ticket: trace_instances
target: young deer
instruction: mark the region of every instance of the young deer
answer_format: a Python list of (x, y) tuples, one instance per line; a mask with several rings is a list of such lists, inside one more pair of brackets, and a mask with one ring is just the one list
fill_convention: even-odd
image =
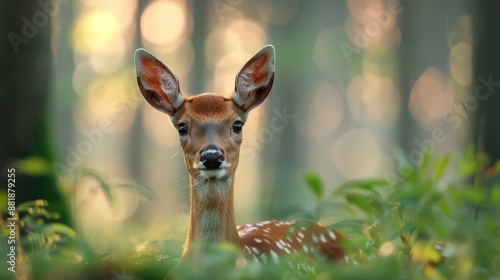
[(243, 127), (251, 110), (263, 102), (269, 94), (273, 85), (275, 69), (275, 51), (273, 46), (267, 45), (254, 55), (237, 74), (234, 93), (228, 98), (209, 93), (188, 97), (181, 93), (178, 79), (169, 68), (144, 49), (138, 49), (135, 54), (137, 80), (141, 92), (150, 105), (168, 115), (174, 127), (178, 130), (184, 155), (184, 160), (190, 176), (190, 217), (188, 234), (181, 260), (190, 262), (197, 266), (202, 263), (205, 257), (204, 250), (192, 244), (205, 244), (217, 242), (229, 242), (241, 247), (247, 257), (263, 262), (279, 262), (281, 256), (294, 253), (319, 254), (333, 260), (343, 260), (348, 258), (340, 245), (345, 239), (341, 234), (317, 223), (310, 223), (307, 227), (296, 221), (265, 221), (236, 227), (233, 200), (234, 175), (238, 162)]

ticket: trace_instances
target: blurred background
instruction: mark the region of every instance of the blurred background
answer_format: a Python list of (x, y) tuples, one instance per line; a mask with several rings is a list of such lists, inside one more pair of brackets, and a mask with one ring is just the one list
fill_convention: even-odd
[[(329, 191), (349, 179), (384, 178), (392, 182), (403, 180), (421, 160), (426, 149), (433, 155), (464, 149), (468, 144), (476, 143), (496, 160), (500, 159), (500, 134), (496, 112), (500, 105), (500, 63), (497, 15), (500, 3), (492, 1), (331, 0), (215, 0), (205, 1), (183, 0), (43, 0), (37, 1), (19, 0), (2, 2), (1, 113), (7, 128), (0, 140), (2, 167), (18, 163), (17, 202), (43, 198), (62, 213), (62, 221), (74, 224), (97, 249), (109, 246), (119, 235), (138, 240), (143, 234), (184, 238), (189, 207), (188, 179), (176, 130), (170, 125), (168, 117), (150, 107), (143, 99), (137, 87), (133, 59), (135, 48), (146, 48), (169, 66), (179, 79), (182, 91), (189, 95), (208, 91), (228, 96), (234, 90), (234, 77), (242, 65), (265, 44), (273, 44), (277, 52), (275, 88), (264, 105), (253, 111), (245, 129), (235, 188), (236, 219), (238, 224), (264, 219), (293, 217), (314, 207), (315, 199), (305, 186), (304, 172), (316, 171)], [(151, 189), (151, 200), (146, 200), (129, 188), (115, 188), (117, 208), (112, 208), (97, 178), (75, 176), (83, 168), (95, 170), (112, 184), (137, 183)], [(64, 213), (65, 208), (72, 208), (72, 214)]]

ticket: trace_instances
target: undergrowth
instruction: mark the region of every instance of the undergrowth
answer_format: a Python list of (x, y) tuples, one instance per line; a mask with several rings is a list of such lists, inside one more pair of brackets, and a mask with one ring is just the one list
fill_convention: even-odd
[[(358, 261), (351, 264), (316, 261), (297, 255), (279, 264), (261, 265), (243, 258), (237, 248), (228, 244), (217, 244), (210, 248), (212, 254), (206, 261), (218, 268), (209, 275), (197, 275), (186, 265), (177, 265), (182, 241), (172, 239), (151, 241), (139, 244), (121, 244), (129, 249), (128, 253), (109, 258), (109, 254), (95, 253), (79, 235), (76, 231), (57, 222), (57, 215), (46, 211), (47, 202), (40, 200), (19, 205), (17, 209), (18, 218), (17, 229), (20, 235), (17, 258), (18, 270), (16, 275), (5, 269), (0, 272), (0, 279), (29, 276), (35, 279), (164, 279), (273, 279), (500, 279), (500, 215), (500, 163), (490, 163), (486, 155), (469, 148), (462, 153), (433, 158), (427, 152), (417, 167), (404, 160), (394, 173), (382, 174), (382, 179), (349, 181), (328, 194), (319, 175), (313, 172), (305, 174), (305, 183), (318, 199), (314, 211), (302, 212), (301, 217), (305, 220), (317, 220), (343, 233), (352, 243), (349, 249), (351, 258)], [(112, 187), (99, 173), (88, 171), (85, 175), (99, 181), (111, 204), (113, 200)], [(5, 261), (9, 231), (3, 225), (0, 237), (2, 252), (0, 260)], [(147, 189), (132, 184), (116, 186), (135, 189), (139, 195), (146, 197), (150, 195)], [(3, 214), (3, 224), (8, 223)]]

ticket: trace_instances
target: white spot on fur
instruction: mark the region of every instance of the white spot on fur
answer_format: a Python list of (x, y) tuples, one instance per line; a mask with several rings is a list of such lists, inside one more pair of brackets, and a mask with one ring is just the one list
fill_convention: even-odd
[(336, 236), (333, 231), (329, 230), (328, 229), (328, 233), (332, 240), (336, 240)]
[(304, 244), (303, 247), (303, 251), (307, 253), (308, 253), (308, 246)]
[(327, 243), (326, 237), (322, 234), (320, 234), (320, 238), (321, 242), (326, 243)]
[(262, 226), (267, 225), (271, 223), (270, 221), (263, 221), (256, 224), (258, 226)]
[(283, 244), (282, 246), (280, 242), (275, 242), (276, 246), (280, 249), (283, 250), (284, 249)]
[(255, 247), (251, 247), (251, 251), (252, 249), (253, 253), (258, 254), (261, 252)]
[(313, 233), (312, 238), (313, 242), (318, 243), (318, 237), (314, 234)]
[(283, 246), (287, 246), (285, 245), (288, 244), (281, 239), (279, 239), (279, 243)]
[(262, 243), (262, 240), (258, 238), (254, 238), (254, 241), (258, 243)]

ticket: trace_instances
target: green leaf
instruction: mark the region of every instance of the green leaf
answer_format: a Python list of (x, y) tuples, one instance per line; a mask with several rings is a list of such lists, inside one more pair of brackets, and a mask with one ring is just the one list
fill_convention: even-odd
[(444, 197), (443, 199), (439, 201), (439, 207), (443, 214), (448, 215), (446, 216), (450, 216), (454, 213), (452, 213), (451, 202), (449, 198)]
[(427, 170), (430, 168), (431, 158), (431, 156), (433, 151), (434, 150), (427, 147), (425, 147), (425, 148), (421, 150), (423, 156), (421, 161), (420, 163), (420, 167), (419, 169), (423, 170)]
[(378, 187), (387, 187), (391, 184), (385, 179), (376, 178), (378, 179), (362, 180), (356, 180), (347, 182), (341, 185), (338, 189), (352, 189), (353, 187), (365, 189), (370, 190), (374, 189)]
[(463, 157), (459, 160), (461, 160), (459, 167), (459, 173), (463, 178), (467, 177), (471, 175), (475, 172), (476, 168), (476, 163), (475, 158), (473, 155), (468, 153), (473, 153), (473, 151), (471, 148), (467, 148), (465, 152)]
[(387, 187), (391, 185), (387, 180), (383, 179), (374, 179), (372, 180), (360, 180), (347, 182), (338, 187), (336, 190), (331, 193), (330, 197), (337, 197), (344, 196), (348, 194), (368, 193), (370, 197), (371, 196), (379, 200), (382, 200), (382, 197), (377, 189), (377, 188), (382, 187)]
[(349, 194), (345, 195), (345, 197), (348, 202), (356, 206), (369, 215), (380, 213), (382, 209), (382, 205), (381, 202), (370, 196), (361, 194)]
[(439, 238), (445, 238), (450, 234), (448, 229), (444, 223), (440, 222), (434, 222), (433, 225), (433, 229), (435, 233), (436, 233)]
[(492, 187), (490, 198), (493, 204), (500, 205), (500, 185), (496, 185)]
[(462, 195), (464, 198), (476, 204), (480, 204), (484, 202), (486, 198), (486, 196), (484, 192), (482, 190), (478, 189), (469, 189), (471, 188), (463, 190)]
[(391, 233), (387, 239), (386, 241), (391, 241), (399, 237), (400, 235), (400, 231), (396, 231), (392, 233)]
[(112, 209), (116, 209), (118, 203), (111, 186), (108, 182), (107, 179), (105, 179), (103, 175), (98, 172), (94, 170), (89, 169), (85, 169), (84, 168), (83, 173), (84, 176), (88, 176), (95, 179), (99, 184), (104, 193), (106, 198)]
[(136, 183), (123, 183), (121, 184), (116, 184), (116, 187), (126, 188), (129, 189), (143, 198), (147, 199), (148, 200), (152, 200), (153, 196), (153, 191), (147, 187)]
[(77, 235), (75, 231), (66, 225), (59, 223), (50, 223), (43, 226), (43, 231), (45, 234), (49, 234), (54, 233), (74, 239), (76, 239)]
[(416, 224), (412, 223), (408, 223), (402, 227), (397, 231), (396, 231), (389, 235), (389, 236), (386, 241), (391, 241), (397, 238), (406, 233), (410, 233), (414, 231), (416, 228)]
[(0, 189), (0, 211), (5, 212), (7, 211), (8, 203), (7, 205), (8, 198), (7, 189)]
[(43, 158), (34, 156), (32, 157), (28, 157), (18, 161), (13, 164), (13, 165), (18, 173), (30, 175), (34, 176), (51, 174), (52, 170), (51, 166), (48, 161)]
[(330, 226), (330, 227), (334, 229), (344, 227), (352, 227), (363, 228), (365, 221), (361, 219), (347, 219), (335, 223)]
[(437, 164), (435, 175), (435, 180), (439, 180), (441, 179), (444, 172), (448, 166), (448, 164), (450, 160), (450, 156), (445, 156), (442, 158), (438, 159)]
[(309, 187), (319, 200), (323, 197), (324, 190), (324, 187), (320, 177), (319, 176), (316, 172), (309, 172), (304, 175), (304, 178)]

